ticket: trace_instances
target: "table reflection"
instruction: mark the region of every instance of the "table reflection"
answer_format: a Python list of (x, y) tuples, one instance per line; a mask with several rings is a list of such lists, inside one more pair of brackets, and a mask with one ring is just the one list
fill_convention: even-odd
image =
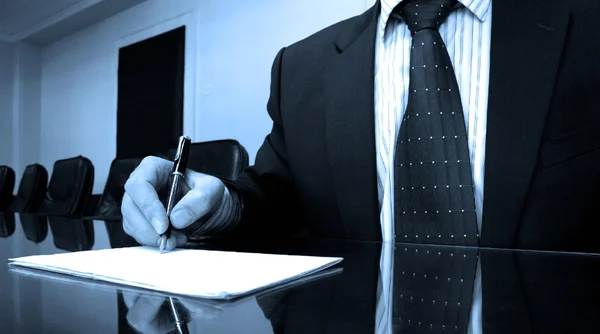
[(93, 222), (89, 220), (60, 217), (48, 217), (49, 224), (53, 237), (54, 245), (59, 249), (72, 252), (79, 251), (92, 250), (94, 243), (94, 229)]
[(0, 212), (0, 238), (7, 238), (9, 237), (14, 233), (15, 229), (15, 218), (13, 213), (7, 212)]
[[(344, 274), (294, 289), (278, 295), (261, 298), (259, 303), (272, 324), (275, 333), (325, 333), (338, 331), (345, 333), (483, 333), (587, 333), (596, 331), (600, 322), (600, 255), (484, 249), (407, 244), (383, 245), (375, 243), (357, 243), (337, 241), (312, 242), (305, 249), (294, 249), (293, 253), (344, 257)], [(392, 248), (390, 317), (379, 318), (381, 274), (385, 248)], [(251, 251), (276, 251), (271, 247), (252, 244)], [(231, 249), (245, 249), (240, 245)]]
[[(187, 245), (191, 248), (269, 253), (343, 257), (344, 261), (339, 265), (341, 272), (316, 278), (312, 281), (262, 293), (230, 303), (217, 303), (199, 299), (175, 296), (181, 304), (183, 317), (192, 332), (219, 333), (453, 333), (461, 334), (530, 333), (594, 333), (600, 324), (600, 256), (591, 254), (574, 254), (408, 244), (387, 244), (341, 240), (222, 240), (216, 239)], [(73, 332), (166, 333), (173, 329), (173, 320), (167, 303), (169, 295), (88, 280), (56, 279), (46, 272), (39, 272), (35, 275), (25, 275), (7, 269), (0, 272), (0, 297), (4, 306), (0, 321), (0, 333), (47, 332)], [(124, 233), (118, 221), (92, 221), (31, 215), (13, 215), (13, 226), (9, 216), (3, 215), (0, 249), (8, 257), (133, 246), (138, 244)]]
[(48, 232), (48, 228), (47, 217), (38, 215), (28, 214), (18, 214), (21, 222), (23, 231), (27, 239), (35, 243), (39, 243), (44, 241), (47, 236)]

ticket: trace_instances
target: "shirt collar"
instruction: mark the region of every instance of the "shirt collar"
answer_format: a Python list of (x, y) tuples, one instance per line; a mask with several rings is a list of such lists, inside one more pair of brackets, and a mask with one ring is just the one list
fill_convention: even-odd
[[(482, 22), (486, 20), (492, 0), (458, 0), (462, 5), (468, 9)], [(407, 0), (381, 0), (380, 26), (381, 32), (381, 36), (383, 37), (391, 14), (394, 8), (400, 3)]]

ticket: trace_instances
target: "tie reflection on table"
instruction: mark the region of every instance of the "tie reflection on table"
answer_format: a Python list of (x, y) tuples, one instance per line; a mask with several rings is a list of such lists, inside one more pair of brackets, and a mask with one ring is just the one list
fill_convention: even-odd
[(479, 262), (479, 252), (477, 248), (429, 247), (424, 245), (410, 244), (395, 245), (390, 243), (382, 243), (377, 299), (376, 334), (389, 334), (398, 332), (421, 333), (442, 333), (448, 331), (459, 334), (482, 334), (481, 313), (481, 278)]
[[(447, 332), (463, 334), (540, 333), (576, 333), (589, 331), (599, 325), (597, 315), (600, 310), (600, 257), (592, 255), (552, 255), (538, 252), (502, 250), (498, 251), (484, 249), (403, 244), (382, 246), (381, 267), (382, 277), (389, 277), (388, 281), (391, 286), (390, 298), (378, 298), (378, 308), (387, 307), (386, 317), (377, 322), (375, 333), (442, 333)], [(469, 285), (467, 279), (475, 276), (474, 284)], [(441, 277), (442, 271), (448, 277)]]

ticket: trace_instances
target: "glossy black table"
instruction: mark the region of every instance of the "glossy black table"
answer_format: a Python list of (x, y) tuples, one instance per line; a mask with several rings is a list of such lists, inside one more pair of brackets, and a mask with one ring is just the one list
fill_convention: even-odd
[[(430, 271), (432, 263), (425, 255), (433, 257), (473, 257), (478, 260), (481, 280), (480, 310), (477, 317), (481, 333), (600, 333), (600, 255), (416, 245), (406, 244), (384, 245), (379, 243), (341, 240), (283, 240), (217, 240), (188, 246), (196, 248), (286, 254), (340, 256), (345, 258), (336, 270), (303, 283), (264, 292), (231, 302), (224, 303), (179, 297), (191, 333), (374, 333), (383, 326), (377, 314), (378, 287), (382, 249), (390, 251), (393, 258), (392, 279), (406, 284)], [(67, 279), (44, 273), (35, 275), (9, 268), (6, 262), (0, 271), (0, 333), (166, 333), (173, 329), (165, 295), (87, 280)], [(123, 233), (118, 221), (87, 221), (64, 218), (2, 214), (0, 221), (0, 252), (5, 259), (20, 256), (133, 246), (135, 242)], [(466, 324), (442, 326), (434, 320), (422, 323), (416, 319), (426, 319), (427, 314), (418, 314), (430, 300), (414, 298), (406, 288), (395, 286), (390, 296), (389, 305), (393, 305), (391, 316), (384, 319), (390, 327), (389, 333), (468, 333)], [(429, 276), (421, 288), (430, 289), (442, 297), (446, 293), (438, 283), (447, 278)], [(442, 309), (453, 306), (443, 305), (443, 297), (436, 302)], [(406, 263), (411, 263), (411, 269), (399, 268)]]

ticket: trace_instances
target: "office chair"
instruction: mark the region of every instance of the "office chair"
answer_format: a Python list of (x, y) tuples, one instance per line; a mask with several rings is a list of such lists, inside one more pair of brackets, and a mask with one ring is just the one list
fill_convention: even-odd
[(95, 241), (94, 226), (92, 221), (86, 219), (55, 216), (49, 216), (48, 221), (53, 238), (53, 241), (56, 248), (71, 252), (91, 250), (93, 247)]
[(15, 183), (15, 172), (11, 167), (7, 166), (0, 166), (0, 211), (5, 211), (9, 208), (12, 201), (13, 195), (13, 191)]
[(115, 158), (111, 164), (108, 177), (105, 186), (104, 190), (98, 202), (86, 216), (85, 219), (114, 220), (122, 219), (121, 206), (123, 196), (125, 191), (124, 186), (129, 176), (146, 156), (134, 156), (132, 157), (125, 157)]
[(26, 167), (23, 173), (17, 193), (13, 198), (10, 206), (9, 211), (21, 213), (36, 213), (45, 197), (47, 188), (48, 176), (46, 168), (39, 164), (31, 164)]
[[(249, 163), (249, 159), (247, 151), (238, 141), (231, 139), (220, 140), (192, 143), (190, 149), (187, 167), (192, 170), (227, 180), (235, 180), (243, 170)], [(177, 147), (168, 151), (167, 158), (173, 161)]]
[(39, 213), (52, 216), (82, 216), (92, 192), (94, 177), (94, 167), (92, 163), (88, 158), (81, 156), (75, 157), (59, 160), (54, 163), (52, 174), (48, 185), (47, 194), (39, 210)]
[(0, 237), (3, 238), (7, 238), (9, 237), (14, 233), (15, 229), (15, 221), (14, 212), (3, 211), (1, 212), (0, 213)]
[(48, 232), (48, 217), (42, 215), (38, 215), (25, 213), (19, 213), (22, 228), (23, 232), (27, 239), (37, 244), (45, 240), (47, 236)]

